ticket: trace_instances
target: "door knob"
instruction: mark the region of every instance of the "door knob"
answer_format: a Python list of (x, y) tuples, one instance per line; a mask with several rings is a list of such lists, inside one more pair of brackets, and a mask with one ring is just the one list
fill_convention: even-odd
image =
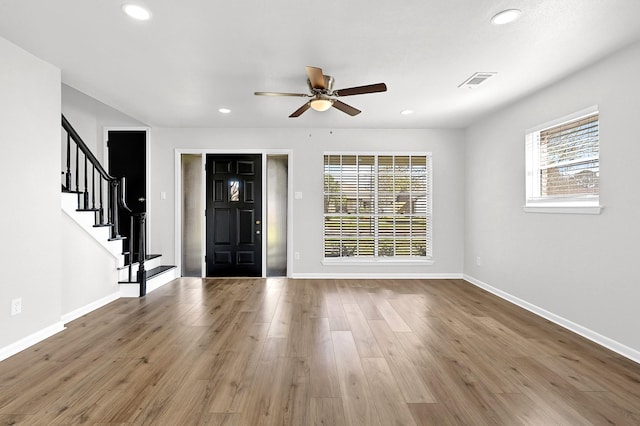
[(147, 200), (143, 197), (142, 197), (138, 198), (139, 203), (140, 202), (143, 202)]

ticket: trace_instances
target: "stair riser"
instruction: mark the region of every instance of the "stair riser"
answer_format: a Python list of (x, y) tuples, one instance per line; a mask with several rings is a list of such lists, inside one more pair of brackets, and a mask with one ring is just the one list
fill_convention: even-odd
[[(147, 261), (145, 261), (145, 269), (149, 270), (159, 266), (162, 264), (162, 256), (160, 256)], [(123, 266), (118, 272), (118, 281), (125, 281), (129, 279), (128, 274), (128, 266)], [(137, 262), (136, 264), (132, 265), (132, 276), (135, 281), (135, 277), (136, 278), (139, 265)]]
[[(147, 281), (147, 294), (159, 288), (165, 284), (179, 277), (177, 269), (177, 267), (157, 275)], [(126, 297), (135, 298), (139, 297), (140, 288), (138, 283), (131, 284), (127, 283), (128, 284), (120, 284), (120, 293), (121, 297)]]

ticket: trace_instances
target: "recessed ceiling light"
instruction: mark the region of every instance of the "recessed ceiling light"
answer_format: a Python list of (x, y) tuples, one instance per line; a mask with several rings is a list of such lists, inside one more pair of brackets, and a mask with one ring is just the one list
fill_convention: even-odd
[(219, 108), (218, 111), (223, 114), (228, 114), (232, 111), (230, 109), (226, 108)]
[(510, 23), (518, 19), (521, 15), (521, 10), (515, 9), (508, 9), (502, 11), (497, 14), (491, 19), (491, 23), (495, 25), (502, 25)]
[(125, 13), (133, 19), (145, 21), (150, 19), (151, 15), (149, 11), (141, 6), (134, 4), (127, 3), (129, 4), (123, 4), (122, 8)]
[(405, 115), (409, 115), (414, 113), (414, 111), (412, 110), (406, 109), (408, 110), (402, 110), (400, 113), (400, 114)]

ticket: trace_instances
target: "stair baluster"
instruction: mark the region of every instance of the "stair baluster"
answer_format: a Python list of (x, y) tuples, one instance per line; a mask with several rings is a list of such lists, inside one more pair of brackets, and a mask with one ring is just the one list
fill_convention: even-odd
[(84, 200), (84, 204), (83, 206), (85, 210), (89, 210), (89, 198), (88, 183), (87, 166), (88, 160), (86, 155), (85, 153), (84, 160), (84, 192), (83, 196)]
[(75, 191), (77, 192), (78, 196), (78, 206), (80, 206), (81, 199), (80, 197), (79, 176), (79, 145), (76, 144), (75, 168)]
[(98, 222), (100, 225), (104, 225), (104, 219), (103, 198), (103, 179), (101, 175), (99, 175), (99, 203), (98, 218)]
[(91, 199), (92, 205), (91, 209), (96, 210), (95, 197), (95, 165), (93, 165), (92, 170), (92, 182), (91, 189), (92, 187), (91, 194)]
[(65, 188), (67, 191), (71, 191), (72, 185), (71, 165), (71, 138), (69, 134), (67, 134), (66, 158), (66, 167), (65, 184)]

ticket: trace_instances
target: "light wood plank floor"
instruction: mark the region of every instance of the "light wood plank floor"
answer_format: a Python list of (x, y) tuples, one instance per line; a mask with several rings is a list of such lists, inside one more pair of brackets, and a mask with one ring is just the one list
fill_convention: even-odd
[(533, 425), (640, 424), (640, 366), (460, 280), (377, 280), (179, 279), (141, 299), (121, 299), (69, 324), (66, 330), (0, 363), (0, 424), (55, 425), (91, 424), (172, 425), (432, 425)]

